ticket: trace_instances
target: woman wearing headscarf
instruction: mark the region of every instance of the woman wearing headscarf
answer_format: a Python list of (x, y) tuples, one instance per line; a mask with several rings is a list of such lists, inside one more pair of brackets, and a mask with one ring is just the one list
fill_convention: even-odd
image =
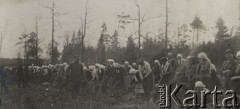
[(185, 60), (182, 55), (183, 54), (178, 53), (180, 54), (177, 54), (177, 64), (180, 65), (184, 63), (185, 61)]
[(198, 59), (197, 57), (189, 56), (188, 55), (186, 62), (186, 63), (183, 68), (182, 73), (183, 71), (185, 78), (186, 83), (187, 81), (187, 86), (189, 89), (193, 89), (194, 88), (194, 84), (196, 77), (195, 79), (196, 75), (195, 73), (197, 68), (197, 67), (199, 63)]
[(131, 81), (132, 75), (130, 74), (131, 64), (130, 66), (128, 61), (125, 61), (123, 67), (124, 72), (123, 77), (124, 75), (123, 79), (124, 77), (124, 83), (125, 89), (126, 87), (129, 91), (131, 88)]
[[(176, 66), (176, 70), (177, 74), (181, 73), (183, 73), (181, 71), (184, 67), (186, 63), (186, 61), (183, 57), (182, 54), (178, 53), (180, 54), (177, 54)], [(179, 74), (181, 75), (183, 74)]]
[(237, 61), (237, 66), (232, 77), (231, 78), (232, 89), (239, 95), (240, 93), (240, 85), (239, 87), (240, 79), (240, 51), (238, 51), (236, 55)]
[(153, 71), (151, 72), (153, 72), (154, 80), (154, 84), (156, 84), (160, 81), (160, 77), (162, 73), (161, 65), (159, 61), (157, 60), (154, 61)]
[(125, 61), (123, 67), (125, 71), (126, 74), (128, 74), (131, 68), (131, 66), (128, 61)]
[(202, 81), (206, 86), (209, 90), (210, 89), (212, 88), (210, 80), (212, 79), (210, 79), (211, 75), (211, 64), (209, 59), (206, 54), (202, 52), (203, 53), (199, 53), (198, 55), (199, 63), (196, 70), (197, 70), (196, 73), (196, 77), (198, 78), (195, 78), (199, 81)]
[(224, 80), (224, 86), (225, 90), (229, 90), (230, 86), (231, 86), (230, 81), (232, 80), (230, 80), (233, 74), (236, 67), (236, 62), (234, 60), (233, 55), (233, 51), (231, 49), (227, 49), (225, 52), (225, 57), (226, 59), (222, 65), (221, 70), (221, 75), (223, 76)]
[(176, 72), (175, 70), (176, 74), (174, 76), (174, 82), (177, 84), (182, 83), (180, 84), (185, 84), (186, 82), (186, 80), (184, 76), (185, 76), (184, 73), (184, 71), (183, 70), (186, 64), (185, 59), (184, 60), (182, 54), (178, 53), (180, 54), (177, 54), (176, 67)]
[(142, 59), (140, 59), (139, 62), (139, 69), (138, 67), (140, 75), (140, 76), (142, 80), (144, 92), (145, 96), (147, 100), (151, 98), (149, 98), (150, 96), (150, 94), (153, 88), (153, 84), (152, 71), (150, 64), (146, 61)]
[(133, 63), (131, 68), (129, 72), (131, 75), (132, 80), (131, 85), (133, 86), (135, 93), (144, 93), (142, 82), (142, 81), (139, 70), (138, 71), (138, 67), (136, 63)]
[(168, 85), (172, 83), (174, 81), (172, 81), (174, 77), (175, 73), (173, 72), (175, 72), (174, 68), (171, 63), (172, 62), (167, 59), (169, 58), (163, 57), (159, 60), (162, 62), (160, 62), (162, 65), (162, 72), (163, 70), (162, 76), (159, 82), (161, 84), (167, 84)]

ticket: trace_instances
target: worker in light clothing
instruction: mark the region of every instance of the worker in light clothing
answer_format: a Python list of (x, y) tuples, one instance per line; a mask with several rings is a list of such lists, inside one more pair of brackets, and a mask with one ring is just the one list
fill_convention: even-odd
[(150, 95), (151, 90), (152, 92), (153, 84), (153, 79), (152, 70), (150, 64), (142, 59), (140, 59), (139, 62), (139, 69), (140, 77), (142, 80), (144, 92), (146, 99), (149, 99)]

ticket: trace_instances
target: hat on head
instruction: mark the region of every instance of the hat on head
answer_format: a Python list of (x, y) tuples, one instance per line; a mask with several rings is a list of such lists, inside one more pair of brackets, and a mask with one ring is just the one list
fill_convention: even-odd
[(205, 86), (202, 81), (198, 81), (195, 83), (195, 87), (205, 87)]
[(236, 55), (236, 57), (240, 57), (240, 51), (238, 51)]
[(204, 52), (200, 52), (202, 53), (199, 53), (197, 57), (203, 59), (207, 59), (208, 58), (206, 54)]
[(159, 61), (157, 60), (155, 60), (154, 63), (159, 63)]
[(182, 58), (183, 57), (182, 54), (178, 53), (180, 54), (177, 54), (177, 57), (181, 57)]
[(188, 60), (192, 58), (192, 56), (188, 56), (187, 59)]
[(161, 57), (160, 62), (162, 63), (167, 61), (169, 59), (165, 57)]
[(228, 48), (225, 52), (225, 54), (233, 54), (233, 50), (229, 49)]
[(137, 66), (137, 64), (136, 63), (132, 63), (132, 66)]

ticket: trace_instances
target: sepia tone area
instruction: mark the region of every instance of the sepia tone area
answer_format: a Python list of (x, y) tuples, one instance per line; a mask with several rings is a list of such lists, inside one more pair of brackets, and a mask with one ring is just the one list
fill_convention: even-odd
[[(240, 0), (0, 0), (0, 60), (1, 104), (0, 109), (159, 109), (160, 98), (159, 87), (163, 84), (168, 86), (183, 85), (177, 94), (180, 101), (189, 96), (185, 94), (189, 89), (198, 92), (202, 91), (213, 91), (216, 85), (219, 91), (233, 90), (236, 95), (236, 103), (240, 103), (239, 97), (240, 89), (239, 85), (240, 81)], [(206, 98), (207, 109), (215, 108), (211, 97)], [(224, 94), (218, 96), (219, 105), (224, 98), (229, 96)], [(179, 108), (173, 101), (171, 104), (173, 109)]]

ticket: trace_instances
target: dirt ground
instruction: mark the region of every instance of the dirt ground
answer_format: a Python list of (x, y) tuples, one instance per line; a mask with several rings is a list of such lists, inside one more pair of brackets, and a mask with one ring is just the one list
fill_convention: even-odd
[(149, 102), (143, 101), (141, 97), (137, 98), (135, 94), (131, 93), (123, 95), (124, 94), (114, 95), (116, 96), (111, 96), (102, 93), (98, 95), (97, 94), (87, 95), (80, 95), (76, 99), (72, 98), (71, 94), (66, 90), (42, 85), (35, 85), (31, 84), (30, 87), (24, 88), (18, 88), (17, 85), (13, 84), (9, 85), (9, 93), (2, 93), (2, 97), (1, 98), (2, 100), (1, 109), (159, 109), (159, 107), (155, 104)]
[(120, 90), (116, 92), (113, 94), (108, 91), (107, 92), (107, 93), (98, 92), (92, 93), (92, 92), (88, 90), (76, 97), (72, 97), (67, 87), (55, 87), (53, 84), (49, 83), (43, 83), (39, 84), (35, 83), (30, 83), (28, 87), (24, 88), (18, 88), (16, 75), (10, 75), (9, 74), (7, 83), (9, 92), (5, 94), (5, 92), (1, 93), (1, 107), (0, 109), (159, 109), (158, 105), (155, 104), (151, 102), (144, 101), (142, 96), (140, 95), (136, 95), (136, 94), (132, 92), (128, 92), (124, 90)]
[(141, 95), (130, 92), (124, 90), (120, 90), (114, 93), (114, 94), (107, 91), (106, 93), (98, 92), (93, 93), (89, 90), (84, 90), (84, 93), (83, 93), (76, 97), (73, 97), (67, 87), (55, 87), (53, 84), (49, 83), (44, 83), (38, 84), (34, 83), (30, 83), (28, 87), (24, 88), (18, 88), (16, 80), (17, 80), (15, 76), (9, 76), (9, 78), (8, 83), (7, 81), (9, 93), (1, 93), (1, 101), (2, 99), (1, 107), (0, 109), (159, 109), (159, 106), (150, 101), (145, 101)]

